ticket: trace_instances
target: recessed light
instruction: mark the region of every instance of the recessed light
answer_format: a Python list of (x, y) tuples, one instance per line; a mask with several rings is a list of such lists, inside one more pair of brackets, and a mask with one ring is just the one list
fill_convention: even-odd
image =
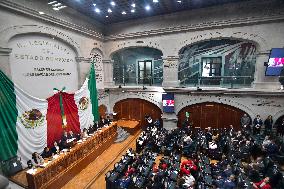
[(109, 8), (108, 7), (108, 12), (111, 13), (113, 11)]
[(133, 3), (130, 5), (134, 8), (137, 6), (135, 5), (137, 4)]
[(146, 5), (145, 8), (148, 12), (151, 8), (149, 5)]
[(153, 3), (158, 3), (160, 1), (156, 0), (153, 0)]
[(94, 6), (96, 6), (95, 2), (93, 5)]
[(41, 15), (45, 14), (45, 13), (40, 11), (39, 14)]
[(124, 11), (123, 10), (121, 14), (126, 15), (126, 12)]
[(47, 4), (50, 5), (58, 2), (56, 1), (52, 1)]
[(95, 12), (98, 13), (100, 13), (100, 9), (99, 8), (95, 8)]
[(177, 0), (177, 3), (182, 3), (182, 1), (181, 0)]
[(106, 15), (106, 19), (107, 18), (110, 16)]
[(134, 13), (135, 11), (135, 9), (131, 9), (131, 13)]
[(115, 6), (117, 4), (113, 1), (112, 1), (109, 3), (113, 6)]
[(56, 7), (62, 5), (62, 3), (58, 3), (53, 5), (51, 5)]
[(66, 6), (62, 6), (58, 7), (58, 9), (62, 9), (68, 7)]

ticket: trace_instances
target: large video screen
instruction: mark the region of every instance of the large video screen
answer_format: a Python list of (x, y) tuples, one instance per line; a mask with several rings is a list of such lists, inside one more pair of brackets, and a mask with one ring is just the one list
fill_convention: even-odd
[(173, 113), (174, 111), (174, 93), (169, 93), (165, 94), (162, 94), (163, 107), (163, 111), (167, 113)]
[(269, 59), (267, 68), (266, 69), (265, 75), (268, 76), (279, 76), (284, 65), (284, 48), (273, 48), (271, 51)]

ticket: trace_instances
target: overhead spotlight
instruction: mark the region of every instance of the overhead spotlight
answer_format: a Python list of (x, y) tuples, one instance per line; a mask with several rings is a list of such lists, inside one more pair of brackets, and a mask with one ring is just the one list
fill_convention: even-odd
[(130, 5), (134, 8), (137, 6), (135, 5), (137, 4), (133, 3)]
[(134, 13), (135, 11), (135, 9), (131, 9), (131, 13)]
[(177, 0), (177, 3), (182, 3), (182, 1), (181, 0)]
[(112, 11), (109, 7), (108, 9), (108, 12), (111, 13), (112, 13)]
[(156, 0), (153, 0), (153, 3), (158, 3), (160, 1)]
[(110, 16), (106, 15), (106, 19), (107, 18)]
[(100, 9), (99, 8), (95, 8), (95, 12), (98, 13), (100, 13)]
[(51, 5), (58, 2), (56, 1), (52, 1), (47, 4), (49, 5)]
[(120, 14), (126, 15), (126, 12), (124, 11)]
[(58, 3), (51, 6), (57, 7), (61, 5), (62, 5), (62, 3)]
[(115, 6), (117, 4), (113, 1), (112, 1), (109, 3), (113, 6)]
[(95, 2), (93, 5), (94, 6), (96, 6)]
[(151, 8), (149, 5), (146, 5), (145, 8), (148, 12)]
[(68, 7), (66, 6), (61, 6), (57, 8), (60, 9), (58, 10)]

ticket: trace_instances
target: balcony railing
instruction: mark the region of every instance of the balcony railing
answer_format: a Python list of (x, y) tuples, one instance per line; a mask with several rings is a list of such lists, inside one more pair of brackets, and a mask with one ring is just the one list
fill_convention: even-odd
[[(213, 76), (211, 77), (194, 77), (186, 78), (186, 77), (181, 81), (180, 82), (180, 86), (189, 87), (211, 87), (232, 88), (250, 88), (253, 81), (253, 77), (251, 76)], [(163, 78), (161, 77), (148, 77), (144, 78), (132, 77), (118, 77), (114, 79), (116, 85), (131, 86), (161, 86), (162, 84)]]

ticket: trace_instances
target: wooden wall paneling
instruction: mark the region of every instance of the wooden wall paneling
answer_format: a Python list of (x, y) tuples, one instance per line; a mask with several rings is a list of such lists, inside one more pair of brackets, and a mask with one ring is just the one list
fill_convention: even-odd
[(128, 119), (132, 120), (133, 119), (139, 121), (140, 121), (141, 125), (146, 125), (145, 116), (147, 114), (151, 115), (154, 121), (156, 119), (161, 119), (161, 115), (162, 113), (160, 109), (155, 105), (145, 100), (139, 99), (126, 99), (116, 103), (114, 107), (114, 111), (118, 113), (117, 118), (120, 119)]
[(185, 113), (186, 111), (190, 112), (190, 121), (193, 122), (193, 126), (196, 127), (200, 127), (203, 129), (207, 128), (209, 126), (213, 128), (226, 128), (230, 126), (228, 125), (233, 125), (236, 130), (240, 130), (240, 119), (243, 115), (245, 112), (239, 109), (229, 105), (207, 102), (208, 103), (203, 103), (197, 104), (183, 108), (178, 114), (178, 125), (181, 126), (181, 125), (185, 119)]
[(105, 117), (106, 116), (107, 108), (106, 106), (102, 104), (103, 105), (101, 105), (98, 107), (99, 115), (103, 117)]

